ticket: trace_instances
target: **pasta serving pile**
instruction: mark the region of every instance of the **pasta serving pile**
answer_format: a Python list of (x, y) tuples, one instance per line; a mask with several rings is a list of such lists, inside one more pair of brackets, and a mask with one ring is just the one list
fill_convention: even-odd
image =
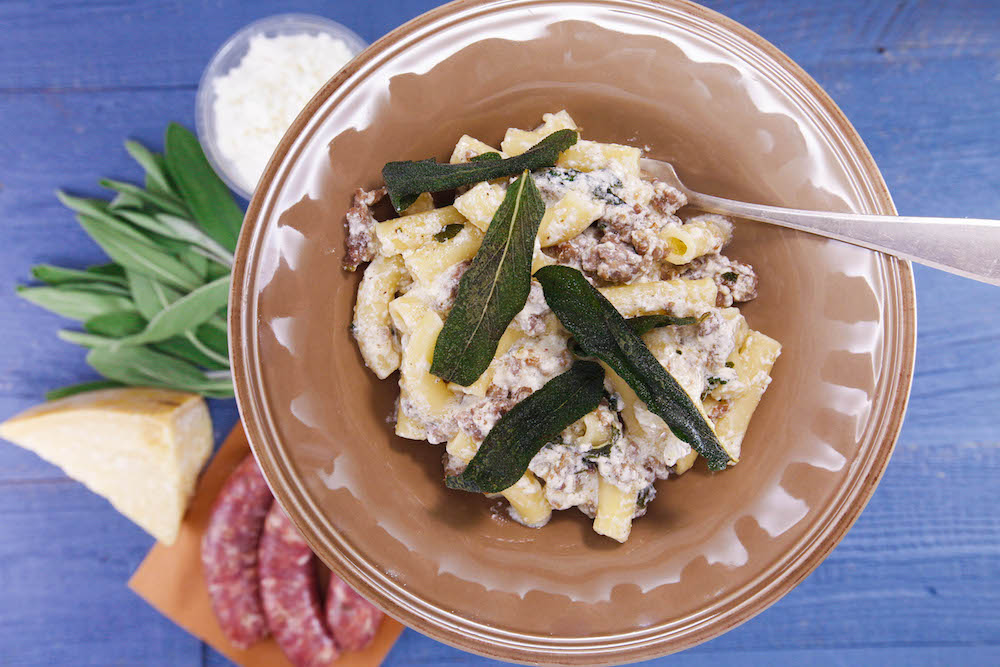
[[(711, 214), (677, 215), (686, 202), (683, 193), (661, 182), (641, 178), (639, 147), (579, 140), (559, 154), (553, 166), (532, 169), (530, 177), (545, 206), (535, 238), (531, 272), (553, 265), (576, 268), (625, 319), (667, 315), (634, 332), (682, 390), (696, 418), (703, 419), (732, 464), (739, 460), (744, 432), (770, 380), (770, 371), (780, 352), (780, 343), (751, 328), (734, 304), (756, 298), (757, 278), (751, 266), (720, 254), (734, 233), (731, 220)], [(420, 194), (397, 218), (376, 222), (370, 208), (386, 191), (358, 191), (347, 217), (348, 233), (345, 267), (352, 270), (368, 261), (357, 294), (353, 331), (365, 364), (382, 380), (398, 370), (400, 391), (395, 417), (396, 435), (445, 445), (444, 466), (449, 480), (465, 471), (496, 424), (514, 407), (590, 355), (569, 333), (547, 302), (548, 290), (533, 278), (524, 305), (499, 338), (493, 358), (474, 382), (464, 386), (431, 373), (437, 339), (456, 301), (464, 276), (516, 178), (504, 177), (460, 187), (452, 205), (437, 207), (429, 193)], [(509, 515), (526, 526), (543, 527), (554, 510), (575, 507), (593, 520), (593, 530), (623, 543), (655, 494), (654, 481), (689, 471), (699, 453), (602, 358), (604, 394), (595, 408), (540, 444), (519, 480), (500, 493), (510, 502)], [(464, 135), (449, 160), (453, 164), (518, 157), (558, 131), (578, 129), (568, 112), (543, 115), (543, 124), (534, 130), (509, 129), (498, 149)]]

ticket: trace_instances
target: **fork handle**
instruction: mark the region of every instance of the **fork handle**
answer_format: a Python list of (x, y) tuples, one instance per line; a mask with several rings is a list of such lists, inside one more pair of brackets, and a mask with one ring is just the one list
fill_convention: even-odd
[(809, 211), (746, 203), (713, 196), (690, 192), (688, 198), (691, 205), (705, 211), (770, 223), (839, 240), (913, 261), (969, 278), (1000, 286), (1000, 220), (889, 216)]

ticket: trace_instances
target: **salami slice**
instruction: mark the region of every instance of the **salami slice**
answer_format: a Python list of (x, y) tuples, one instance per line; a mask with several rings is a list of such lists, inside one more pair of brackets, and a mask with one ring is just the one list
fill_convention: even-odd
[(267, 516), (259, 550), (262, 601), (271, 632), (285, 654), (296, 667), (325, 667), (335, 662), (339, 655), (336, 645), (323, 623), (313, 553), (278, 503), (274, 503)]
[(381, 611), (361, 596), (334, 574), (331, 573), (326, 602), (326, 615), (327, 623), (339, 648), (344, 651), (355, 651), (364, 649), (372, 642), (384, 615)]
[(203, 570), (215, 614), (223, 631), (233, 645), (240, 648), (246, 648), (270, 634), (261, 600), (258, 567), (258, 546), (267, 514), (273, 502), (270, 491), (252, 456), (248, 456), (229, 477), (215, 502), (207, 529), (203, 536), (201, 547)]

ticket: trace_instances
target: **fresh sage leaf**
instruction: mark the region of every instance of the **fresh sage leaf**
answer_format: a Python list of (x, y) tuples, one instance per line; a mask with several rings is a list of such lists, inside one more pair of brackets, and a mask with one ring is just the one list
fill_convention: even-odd
[(85, 269), (86, 272), (104, 276), (108, 276), (118, 278), (125, 279), (125, 271), (121, 266), (113, 262), (90, 266)]
[(445, 380), (467, 386), (475, 382), (492, 360), (500, 338), (512, 320), (524, 306), (530, 290), (531, 267), (535, 237), (545, 209), (541, 196), (529, 175), (525, 171), (508, 189), (504, 199), (487, 229), (480, 248), (460, 281), (455, 302), (436, 341), (430, 372)]
[(116, 212), (123, 209), (141, 209), (146, 206), (146, 202), (142, 199), (132, 194), (119, 192), (113, 198), (108, 205), (109, 211)]
[(203, 282), (207, 277), (208, 259), (203, 255), (193, 251), (193, 248), (178, 254), (179, 259), (187, 266), (198, 275)]
[(100, 179), (99, 184), (103, 187), (116, 191), (120, 194), (129, 196), (153, 208), (167, 212), (181, 217), (185, 217), (191, 214), (183, 204), (172, 197), (143, 189), (131, 184), (111, 179)]
[(208, 235), (230, 251), (234, 251), (243, 219), (243, 213), (227, 187), (211, 168), (196, 137), (187, 129), (176, 123), (170, 123), (166, 132), (166, 164), (171, 180), (177, 187), (193, 216)]
[[(153, 245), (149, 240), (143, 241), (138, 239), (133, 235), (84, 215), (78, 215), (79, 222), (87, 232), (109, 256), (124, 267), (147, 275), (165, 283), (187, 290), (193, 290), (201, 284), (201, 278), (189, 268), (172, 255)], [(143, 238), (139, 232), (131, 230)]]
[(89, 348), (96, 348), (109, 346), (115, 342), (115, 339), (110, 337), (91, 333), (73, 330), (64, 329), (57, 332), (57, 337), (64, 341)]
[(56, 190), (56, 197), (63, 205), (78, 213), (91, 216), (97, 218), (102, 218), (109, 215), (107, 202), (103, 200), (91, 198), (83, 198), (70, 195), (60, 190)]
[(217, 370), (225, 370), (229, 368), (227, 356), (226, 363), (220, 363), (218, 354), (209, 355), (203, 352), (204, 344), (200, 347), (192, 342), (189, 337), (185, 335), (171, 338), (166, 340), (151, 344), (150, 348), (208, 369)]
[(568, 426), (596, 408), (604, 395), (604, 371), (596, 362), (578, 361), (567, 371), (551, 379), (540, 389), (518, 403), (495, 424), (463, 473), (445, 479), (449, 488), (482, 493), (498, 493), (515, 484), (523, 475), (532, 459), (544, 445)]
[(230, 277), (226, 276), (196, 289), (165, 306), (150, 319), (145, 329), (133, 335), (114, 341), (115, 345), (137, 345), (165, 340), (193, 329), (207, 320), (227, 304), (230, 284)]
[(61, 288), (86, 292), (115, 295), (125, 297), (129, 297), (129, 292), (127, 288), (120, 285), (98, 281), (88, 281), (86, 282), (80, 282), (64, 283), (58, 286)]
[(225, 358), (227, 367), (229, 358), (228, 339), (228, 333), (226, 328), (219, 329), (210, 321), (198, 327), (195, 332), (198, 340), (219, 356)]
[(87, 362), (102, 375), (109, 379), (119, 381), (129, 385), (161, 387), (199, 393), (225, 394), (232, 395), (232, 380), (227, 376), (223, 378), (212, 378), (192, 364), (142, 346), (129, 346), (117, 347), (103, 346), (92, 349), (87, 356)]
[(168, 305), (182, 296), (181, 292), (162, 284), (146, 275), (129, 270), (127, 274), (131, 294), (137, 310), (145, 319), (150, 320)]
[(148, 322), (135, 310), (109, 312), (99, 315), (88, 320), (84, 324), (84, 328), (88, 333), (115, 338), (120, 338), (135, 334), (143, 330)]
[(206, 357), (211, 360), (213, 367), (229, 368), (229, 361), (228, 354), (220, 354), (201, 341), (195, 333), (191, 331), (187, 331), (184, 335), (196, 350)]
[(98, 293), (82, 290), (48, 286), (28, 287), (20, 286), (16, 291), (19, 296), (45, 309), (73, 320), (84, 321), (106, 313), (132, 309), (132, 302), (127, 298), (119, 295)]
[(432, 159), (417, 161), (399, 161), (387, 163), (383, 168), (382, 173), (391, 201), (397, 212), (401, 212), (411, 205), (422, 192), (438, 192), (497, 178), (511, 176), (527, 171), (555, 165), (559, 154), (577, 142), (579, 134), (574, 130), (564, 129), (553, 133), (520, 155), (504, 159), (487, 158), (458, 164), (441, 164)]
[(141, 144), (133, 140), (125, 141), (125, 147), (127, 151), (146, 172), (146, 189), (151, 190), (165, 196), (172, 196), (176, 199), (173, 188), (162, 162), (157, 155), (150, 151)]
[(553, 265), (539, 269), (535, 276), (541, 283), (546, 301), (562, 324), (588, 353), (602, 360), (626, 382), (654, 414), (658, 415), (678, 438), (687, 443), (704, 457), (712, 470), (723, 470), (732, 460), (720, 443), (713, 429), (685, 391), (652, 354), (610, 302), (588, 282), (581, 272), (570, 267)]
[(124, 277), (92, 270), (82, 270), (70, 269), (47, 264), (41, 264), (32, 267), (31, 272), (34, 278), (49, 285), (56, 286), (69, 283), (100, 282), (123, 286), (128, 286)]
[(630, 318), (627, 321), (632, 330), (637, 336), (641, 336), (646, 333), (656, 328), (667, 326), (684, 326), (698, 323), (702, 321), (707, 317), (708, 313), (704, 313), (701, 317), (676, 317), (664, 314), (641, 316)]
[(233, 253), (223, 246), (193, 223), (188, 220), (165, 214), (157, 214), (154, 218), (169, 230), (169, 234), (178, 240), (185, 242), (202, 249), (209, 253), (207, 256), (225, 264), (230, 268), (234, 260)]
[(98, 380), (68, 386), (46, 392), (45, 396), (46, 400), (56, 400), (77, 394), (104, 389), (116, 388), (124, 386), (123, 383), (109, 380)]

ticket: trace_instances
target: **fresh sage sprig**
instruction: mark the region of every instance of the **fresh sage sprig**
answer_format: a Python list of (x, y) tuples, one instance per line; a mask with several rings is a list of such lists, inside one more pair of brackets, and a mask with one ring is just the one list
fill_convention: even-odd
[(31, 275), (44, 285), (17, 287), (20, 296), (55, 313), (82, 323), (83, 331), (63, 330), (59, 337), (90, 349), (86, 361), (107, 380), (83, 383), (48, 392), (50, 400), (88, 390), (125, 385), (154, 386), (198, 393), (211, 397), (233, 396), (225, 318), (235, 243), (244, 214), (224, 184), (211, 169), (194, 134), (173, 122), (167, 129), (165, 155), (156, 154), (134, 141), (125, 142), (126, 149), (145, 171), (144, 187), (105, 179), (100, 183), (117, 193), (110, 202), (56, 193), (62, 203), (76, 213), (80, 224), (113, 261), (81, 270), (44, 264), (33, 267)]
[(446, 477), (446, 483), (449, 488), (482, 493), (498, 493), (515, 484), (523, 475), (533, 457), (562, 430), (596, 408), (604, 396), (604, 372), (598, 363), (578, 360), (569, 370), (551, 379), (542, 387), (517, 404), (495, 424), (462, 474)]
[(525, 304), (530, 291), (531, 267), (535, 237), (545, 210), (541, 196), (528, 173), (524, 172), (508, 189), (484, 236), (481, 246), (461, 280), (453, 306), (436, 341), (430, 372), (444, 380), (466, 386), (476, 381), (493, 359), (500, 339), (509, 324)]
[(555, 165), (559, 154), (577, 142), (578, 134), (575, 130), (565, 129), (554, 132), (520, 155), (503, 159), (496, 153), (490, 153), (465, 163), (451, 164), (438, 163), (433, 158), (419, 161), (401, 161), (389, 162), (383, 167), (382, 174), (391, 201), (397, 212), (401, 212), (411, 205), (422, 192), (440, 192), (497, 178), (511, 176), (527, 171)]
[(546, 301), (563, 325), (587, 353), (603, 361), (627, 383), (652, 412), (661, 418), (678, 438), (687, 443), (707, 460), (710, 470), (722, 470), (732, 461), (719, 441), (713, 429), (685, 391), (652, 354), (629, 324), (603, 295), (587, 281), (581, 272), (571, 267), (553, 265), (544, 267), (535, 273), (535, 278), (541, 283)]

